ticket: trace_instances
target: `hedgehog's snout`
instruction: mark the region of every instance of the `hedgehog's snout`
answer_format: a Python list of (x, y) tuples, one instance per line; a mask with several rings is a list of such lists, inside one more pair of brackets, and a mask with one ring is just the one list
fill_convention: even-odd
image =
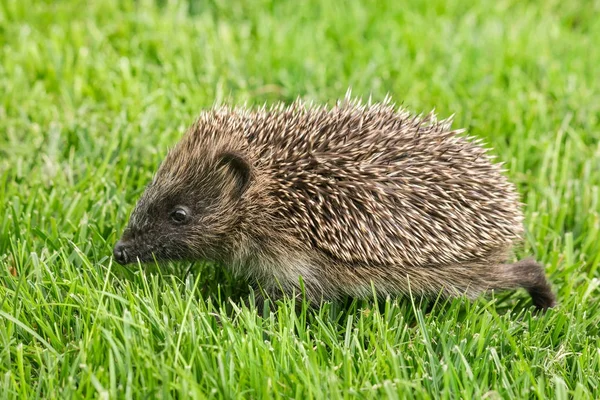
[(127, 264), (130, 260), (130, 258), (128, 252), (128, 244), (122, 240), (120, 240), (115, 244), (113, 252), (114, 259), (120, 264), (123, 265)]

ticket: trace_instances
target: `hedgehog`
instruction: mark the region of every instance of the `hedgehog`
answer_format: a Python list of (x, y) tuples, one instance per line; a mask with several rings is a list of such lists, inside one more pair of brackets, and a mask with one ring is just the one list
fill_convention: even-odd
[(289, 105), (281, 103), (268, 107), (216, 106), (203, 112), (178, 143), (171, 149), (133, 210), (123, 235), (114, 248), (114, 259), (121, 264), (185, 260), (214, 262), (273, 298), (302, 295), (313, 304), (350, 298), (403, 295), (477, 298), (486, 291), (526, 288), (536, 309), (544, 310), (555, 305), (555, 298), (542, 266), (530, 257), (510, 264), (516, 246), (521, 245), (524, 235), (522, 206), (515, 186), (508, 181), (501, 163), (496, 163), (480, 140), (451, 128), (452, 117), (439, 121), (433, 113), (419, 116), (395, 105), (388, 95), (382, 103), (365, 103), (347, 96), (330, 106), (296, 101)]

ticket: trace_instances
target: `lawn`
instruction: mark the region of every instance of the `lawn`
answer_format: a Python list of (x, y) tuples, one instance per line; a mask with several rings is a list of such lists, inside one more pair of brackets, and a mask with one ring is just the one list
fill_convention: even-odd
[[(599, 398), (600, 389), (600, 1), (505, 1), (434, 0), (369, 2), (221, 1), (46, 1), (0, 0), (0, 398), (205, 398), (561, 398)], [(222, 103), (254, 105), (301, 98), (327, 103), (343, 96), (350, 86), (356, 96), (381, 100), (389, 92), (396, 102), (418, 113), (435, 109), (441, 118), (455, 114), (455, 125), (486, 141), (518, 187), (525, 205), (527, 237), (517, 256), (533, 255), (544, 264), (558, 296), (559, 308), (535, 315), (526, 292), (493, 293), (474, 302), (393, 298), (379, 304), (366, 300), (299, 310), (288, 300), (272, 305), (271, 312), (250, 306), (246, 285), (231, 278), (221, 267), (173, 263), (160, 270), (150, 267), (122, 268), (112, 261), (112, 247), (125, 226), (133, 206), (164, 155), (203, 108)]]

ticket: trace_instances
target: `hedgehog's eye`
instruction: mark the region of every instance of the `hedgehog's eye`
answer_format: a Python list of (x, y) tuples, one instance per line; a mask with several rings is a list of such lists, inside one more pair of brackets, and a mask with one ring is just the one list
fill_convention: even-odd
[(170, 217), (172, 221), (178, 224), (181, 224), (187, 221), (189, 213), (189, 211), (186, 207), (180, 206), (178, 206), (171, 212)]

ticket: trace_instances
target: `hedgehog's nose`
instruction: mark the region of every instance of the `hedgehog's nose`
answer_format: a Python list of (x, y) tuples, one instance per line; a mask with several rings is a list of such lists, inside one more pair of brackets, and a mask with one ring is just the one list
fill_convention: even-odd
[(128, 263), (128, 257), (126, 249), (126, 244), (122, 241), (120, 240), (115, 244), (113, 252), (114, 258), (119, 264), (124, 265)]

